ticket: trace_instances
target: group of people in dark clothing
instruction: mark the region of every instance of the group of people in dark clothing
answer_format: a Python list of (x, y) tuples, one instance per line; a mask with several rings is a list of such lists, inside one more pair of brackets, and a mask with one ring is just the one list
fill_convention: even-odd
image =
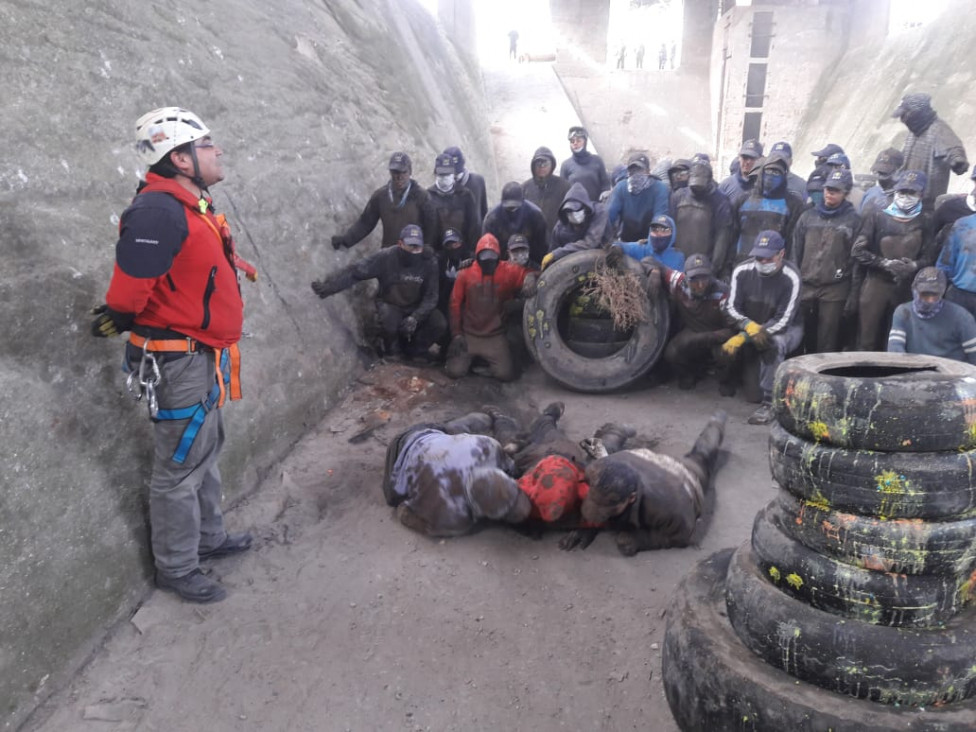
[[(481, 359), (495, 378), (514, 379), (526, 354), (520, 347), (521, 303), (533, 293), (539, 271), (576, 251), (605, 248), (610, 266), (625, 256), (641, 261), (651, 289), (667, 292), (674, 323), (657, 377), (677, 376), (679, 388), (692, 388), (708, 371), (716, 374), (721, 395), (732, 396), (741, 386), (747, 399), (760, 405), (749, 421), (761, 425), (771, 420), (770, 400), (774, 370), (788, 355), (846, 349), (916, 351), (976, 362), (976, 269), (976, 203), (973, 196), (945, 196), (950, 173), (966, 173), (969, 164), (961, 141), (932, 108), (928, 94), (906, 94), (895, 113), (909, 130), (903, 149), (881, 150), (871, 169), (877, 183), (867, 191), (855, 186), (849, 157), (833, 142), (814, 152), (814, 172), (805, 180), (793, 173), (793, 148), (785, 141), (775, 142), (767, 154), (761, 141), (745, 140), (726, 178), (716, 182), (710, 158), (705, 152), (652, 166), (648, 156), (638, 152), (609, 172), (601, 157), (588, 150), (588, 131), (576, 125), (567, 133), (571, 155), (559, 165), (550, 148), (540, 146), (530, 160), (531, 178), (505, 183), (499, 204), (488, 211), (484, 179), (466, 169), (463, 152), (451, 147), (435, 158), (435, 184), (425, 190), (411, 177), (411, 160), (400, 151), (390, 159), (390, 181), (374, 193), (358, 221), (331, 242), (336, 249), (355, 245), (382, 220), (384, 250), (312, 285), (323, 298), (368, 277), (379, 279), (380, 342), (383, 353), (445, 359), (448, 374), (459, 378)], [(899, 307), (898, 329), (891, 327)]]

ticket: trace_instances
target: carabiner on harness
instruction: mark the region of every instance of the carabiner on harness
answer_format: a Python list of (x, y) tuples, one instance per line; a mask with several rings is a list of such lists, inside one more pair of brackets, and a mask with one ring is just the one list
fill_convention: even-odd
[(143, 344), (141, 357), (138, 370), (129, 372), (126, 382), (126, 388), (136, 401), (140, 401), (145, 395), (150, 418), (155, 419), (159, 411), (156, 388), (161, 382), (161, 373), (155, 355), (147, 349), (151, 340), (147, 338)]

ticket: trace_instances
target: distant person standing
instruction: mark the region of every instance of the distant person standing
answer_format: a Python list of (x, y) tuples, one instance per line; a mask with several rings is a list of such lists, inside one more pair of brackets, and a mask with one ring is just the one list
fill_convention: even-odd
[(616, 68), (619, 69), (624, 69), (627, 51), (626, 45), (621, 45), (618, 52)]
[(509, 41), (509, 58), (517, 60), (518, 56), (517, 51), (517, 47), (519, 38), (519, 34), (517, 30), (513, 29), (508, 33)]
[(659, 70), (665, 70), (668, 56), (667, 47), (665, 43), (662, 43), (659, 50)]
[(635, 65), (637, 69), (643, 69), (643, 61), (645, 54), (645, 46), (642, 42), (636, 51), (635, 60)]

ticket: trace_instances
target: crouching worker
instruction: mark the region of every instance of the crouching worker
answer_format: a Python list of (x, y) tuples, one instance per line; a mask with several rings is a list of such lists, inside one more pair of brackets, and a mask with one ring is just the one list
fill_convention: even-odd
[(452, 340), (448, 350), (445, 371), (453, 378), (459, 378), (468, 373), (476, 356), (487, 361), (490, 375), (502, 381), (510, 381), (516, 376), (510, 346), (505, 334), (503, 318), (506, 304), (518, 297), (529, 273), (529, 269), (509, 261), (500, 261), (500, 245), (493, 235), (485, 234), (478, 242), (475, 254), (475, 263), (459, 272), (452, 291), (450, 302), (450, 321)]
[(490, 414), (475, 412), (443, 424), (422, 424), (411, 427), (394, 439), (388, 447), (382, 489), (388, 505), (396, 507), (399, 520), (404, 526), (431, 537), (451, 537), (467, 533), (483, 520), (494, 520), (518, 524), (528, 518), (531, 507), (528, 497), (520, 490), (511, 475), (515, 466), (499, 441), (491, 436), (495, 421)]
[[(596, 459), (587, 466), (585, 474), (589, 489), (581, 507), (582, 520), (596, 525), (605, 524), (618, 531), (616, 542), (621, 553), (628, 557), (645, 550), (686, 546), (690, 544), (702, 517), (707, 495), (712, 490), (711, 481), (727, 418), (723, 411), (717, 411), (712, 416), (689, 453), (678, 459), (644, 449), (625, 450)], [(559, 545), (565, 549), (573, 549), (594, 530), (581, 529), (573, 532)]]
[(380, 332), (382, 356), (395, 357), (402, 352), (411, 357), (427, 355), (431, 346), (444, 336), (447, 327), (444, 317), (437, 309), (439, 272), (436, 257), (425, 248), (423, 234), (419, 226), (411, 224), (403, 228), (396, 246), (384, 249), (311, 285), (314, 292), (323, 299), (349, 288), (358, 282), (370, 279), (378, 279), (379, 289), (375, 303), (378, 325)]

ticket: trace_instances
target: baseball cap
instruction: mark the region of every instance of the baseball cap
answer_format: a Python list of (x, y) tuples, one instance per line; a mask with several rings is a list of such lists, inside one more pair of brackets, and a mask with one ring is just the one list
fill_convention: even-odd
[(916, 170), (907, 170), (900, 173), (896, 178), (894, 188), (896, 191), (909, 190), (918, 193), (924, 191), (927, 185), (927, 177), (924, 172)]
[(839, 153), (843, 154), (844, 152), (842, 147), (833, 143), (828, 143), (822, 150), (814, 151), (811, 154), (817, 157), (829, 158), (833, 154)]
[(461, 237), (458, 231), (452, 228), (447, 228), (444, 232), (442, 239), (442, 244), (446, 245), (453, 242), (458, 242), (462, 241)]
[(502, 205), (521, 205), (524, 200), (524, 195), (520, 184), (514, 181), (512, 181), (505, 184), (502, 191), (501, 202)]
[(417, 224), (408, 224), (402, 229), (399, 237), (402, 242), (407, 245), (410, 246), (424, 245), (424, 241), (422, 229)]
[(690, 170), (692, 163), (689, 159), (678, 159), (673, 161), (668, 170), (669, 173), (676, 170)]
[(771, 151), (773, 153), (780, 153), (791, 161), (793, 153), (791, 145), (785, 141), (778, 141), (772, 146)]
[(895, 148), (888, 148), (879, 153), (872, 167), (873, 172), (885, 175), (889, 175), (900, 169), (904, 162), (904, 157), (901, 151)]
[(713, 172), (709, 162), (699, 161), (693, 163), (690, 170), (689, 181), (689, 185), (704, 185), (713, 179)]
[(687, 278), (691, 278), (699, 276), (711, 276), (713, 273), (712, 265), (709, 259), (705, 254), (697, 253), (688, 257), (685, 263), (685, 274)]
[(750, 252), (750, 256), (762, 258), (768, 258), (772, 257), (785, 248), (785, 243), (783, 238), (778, 232), (771, 230), (767, 230), (760, 232), (755, 243)]
[(636, 153), (631, 155), (628, 159), (627, 167), (628, 171), (632, 168), (639, 168), (645, 172), (649, 172), (650, 165), (648, 157), (641, 153)]
[(834, 188), (844, 190), (849, 192), (853, 186), (853, 177), (849, 170), (842, 168), (835, 168), (828, 174), (823, 184), (823, 188)]
[(946, 274), (941, 270), (936, 267), (929, 266), (921, 269), (916, 275), (913, 281), (913, 289), (920, 293), (943, 295), (948, 285)]
[(508, 241), (507, 247), (509, 251), (517, 249), (529, 249), (529, 244), (526, 237), (521, 234), (513, 234)]
[(451, 160), (455, 168), (454, 172), (457, 174), (461, 174), (465, 168), (465, 158), (460, 148), (456, 146), (452, 146), (445, 149), (442, 153), (451, 156)]
[(412, 169), (412, 163), (409, 157), (406, 153), (397, 151), (393, 153), (390, 159), (388, 168), (390, 171), (405, 172), (410, 172)]
[(710, 164), (710, 158), (709, 154), (703, 152), (695, 153), (691, 160), (692, 164), (702, 162)]
[(669, 217), (665, 215), (659, 215), (654, 217), (650, 223), (650, 228), (659, 227), (674, 228), (673, 220)]
[(442, 153), (436, 157), (434, 171), (435, 175), (455, 175), (455, 166), (452, 157), (448, 154)]
[(843, 153), (834, 153), (827, 158), (826, 165), (831, 166), (841, 166), (847, 169), (851, 167), (850, 161), (847, 155)]
[(758, 158), (763, 156), (763, 145), (758, 141), (754, 139), (750, 139), (743, 142), (738, 155), (747, 157)]

